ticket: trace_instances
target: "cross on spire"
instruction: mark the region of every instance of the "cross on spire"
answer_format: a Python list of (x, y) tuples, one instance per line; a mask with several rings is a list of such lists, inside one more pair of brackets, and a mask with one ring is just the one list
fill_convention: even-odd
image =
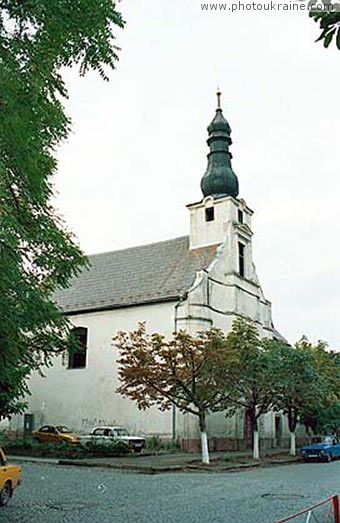
[(217, 87), (217, 108), (220, 109), (221, 109), (221, 93), (219, 87)]

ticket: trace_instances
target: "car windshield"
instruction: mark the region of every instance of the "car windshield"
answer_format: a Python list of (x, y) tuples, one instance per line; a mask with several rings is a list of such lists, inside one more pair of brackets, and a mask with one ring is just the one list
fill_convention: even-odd
[(331, 437), (326, 437), (323, 439), (323, 443), (328, 444), (332, 444), (333, 442)]
[(117, 436), (129, 436), (129, 432), (126, 429), (122, 428), (118, 428), (120, 429), (115, 429), (115, 434), (116, 432)]
[(323, 439), (322, 437), (318, 436), (314, 437), (312, 439), (312, 444), (315, 444), (322, 443)]
[(68, 428), (69, 427), (64, 426), (58, 426), (56, 427), (59, 433), (63, 433), (64, 434), (73, 432)]
[(332, 437), (328, 436), (323, 437), (321, 436), (317, 436), (312, 438), (312, 443), (315, 444), (321, 444), (319, 443), (328, 444), (332, 444)]

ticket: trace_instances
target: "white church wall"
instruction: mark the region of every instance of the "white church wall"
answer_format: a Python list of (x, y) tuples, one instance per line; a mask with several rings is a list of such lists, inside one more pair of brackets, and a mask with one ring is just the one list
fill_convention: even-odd
[[(124, 398), (114, 391), (119, 384), (116, 364), (117, 351), (112, 345), (112, 337), (120, 330), (129, 331), (135, 329), (139, 321), (146, 321), (148, 333), (160, 332), (169, 337), (174, 330), (174, 302), (155, 304), (110, 311), (96, 312), (74, 316), (70, 319), (74, 325), (88, 328), (88, 344), (86, 368), (68, 369), (65, 357), (56, 357), (53, 366), (43, 370), (45, 377), (34, 374), (28, 384), (33, 395), (28, 398), (29, 406), (27, 413), (34, 413), (36, 425), (47, 423), (56, 424), (65, 424), (76, 430), (85, 432), (97, 424), (112, 423), (126, 426), (130, 432), (171, 435), (172, 429), (172, 412), (162, 413), (155, 408), (140, 412), (133, 401)], [(17, 416), (11, 420), (11, 429), (23, 429), (23, 416)]]

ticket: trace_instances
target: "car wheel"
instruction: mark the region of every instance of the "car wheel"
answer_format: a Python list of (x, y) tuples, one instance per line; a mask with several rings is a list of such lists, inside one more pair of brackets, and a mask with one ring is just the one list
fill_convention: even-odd
[(0, 506), (4, 506), (7, 505), (12, 494), (12, 490), (11, 483), (8, 481), (7, 481), (4, 486), (0, 493)]
[(329, 463), (332, 461), (332, 454), (330, 453), (328, 453), (326, 457), (326, 462)]

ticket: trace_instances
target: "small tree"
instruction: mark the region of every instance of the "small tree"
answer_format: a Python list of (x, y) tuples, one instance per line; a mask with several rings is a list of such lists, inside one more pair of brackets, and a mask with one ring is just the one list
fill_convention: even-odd
[(309, 410), (309, 412), (303, 412), (301, 416), (301, 420), (304, 424), (309, 434), (311, 429), (314, 434), (339, 434), (340, 428), (340, 400), (336, 400), (328, 405), (320, 405)]
[(223, 370), (227, 377), (224, 395), (227, 412), (232, 416), (241, 406), (248, 411), (251, 419), (253, 434), (253, 458), (259, 460), (259, 430), (258, 421), (260, 417), (271, 409), (274, 403), (274, 396), (272, 382), (271, 357), (259, 336), (255, 323), (250, 320), (241, 318), (234, 321), (232, 328), (226, 339), (229, 357), (224, 360), (228, 366)]
[(190, 413), (198, 417), (201, 436), (202, 458), (203, 463), (209, 463), (209, 457), (206, 418), (210, 410), (222, 410), (222, 394), (218, 386), (216, 375), (225, 365), (223, 361), (226, 353), (222, 349), (226, 346), (224, 333), (216, 329), (199, 333), (196, 338), (183, 331), (174, 334), (171, 340), (167, 341), (162, 335), (156, 333), (151, 335), (146, 334), (145, 323), (140, 323), (137, 329), (131, 333), (119, 332), (114, 339), (114, 343), (119, 350), (120, 354), (118, 361), (119, 368), (118, 372), (121, 383), (117, 390), (122, 395), (136, 401), (139, 409), (147, 409), (155, 404), (161, 411), (169, 410), (174, 404), (180, 411)]
[(338, 352), (327, 351), (326, 346), (323, 342), (319, 342), (316, 346), (310, 346), (314, 357), (314, 362), (318, 376), (318, 393), (314, 401), (306, 405), (301, 409), (300, 420), (305, 426), (307, 433), (320, 433), (339, 432), (340, 428), (340, 356)]
[(322, 388), (312, 348), (307, 339), (303, 337), (300, 341), (293, 346), (274, 340), (267, 340), (266, 344), (268, 352), (271, 356), (273, 377), (273, 385), (275, 392), (275, 398), (274, 405), (276, 410), (280, 410), (287, 415), (290, 434), (290, 455), (296, 455), (296, 428), (302, 412), (313, 407), (316, 403), (320, 401), (320, 394), (322, 397)]

